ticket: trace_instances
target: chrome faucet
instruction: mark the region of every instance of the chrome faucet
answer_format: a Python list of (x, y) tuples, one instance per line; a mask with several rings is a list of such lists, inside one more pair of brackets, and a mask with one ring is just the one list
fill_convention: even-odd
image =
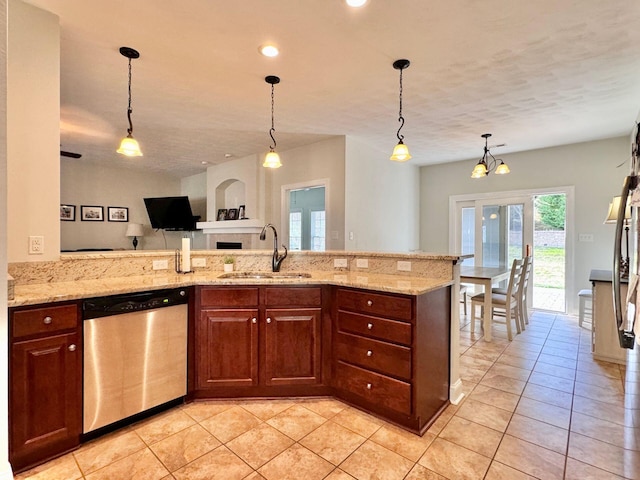
[(286, 246), (282, 245), (285, 251), (283, 255), (279, 255), (278, 248), (278, 244), (277, 233), (276, 229), (272, 224), (268, 223), (263, 228), (260, 234), (260, 240), (264, 241), (266, 238), (266, 232), (267, 228), (271, 228), (273, 230), (274, 238), (274, 249), (272, 261), (272, 272), (279, 272), (282, 261), (287, 257), (288, 251)]

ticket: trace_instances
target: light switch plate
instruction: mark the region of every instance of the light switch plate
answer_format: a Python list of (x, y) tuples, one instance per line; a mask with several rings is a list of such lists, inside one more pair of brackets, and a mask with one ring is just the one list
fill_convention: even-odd
[(579, 242), (594, 242), (594, 238), (593, 234), (579, 234)]
[(195, 257), (191, 259), (192, 266), (195, 267), (206, 267), (206, 258), (204, 257)]
[(397, 270), (400, 271), (407, 271), (407, 272), (411, 271), (411, 262), (409, 261), (398, 261), (397, 264)]
[(343, 258), (337, 258), (335, 259), (334, 260), (334, 268), (346, 268), (348, 265), (347, 259)]
[(356, 267), (359, 268), (368, 268), (368, 259), (356, 259)]
[(166, 260), (154, 260), (153, 263), (153, 270), (161, 270), (168, 269), (168, 260), (164, 259)]

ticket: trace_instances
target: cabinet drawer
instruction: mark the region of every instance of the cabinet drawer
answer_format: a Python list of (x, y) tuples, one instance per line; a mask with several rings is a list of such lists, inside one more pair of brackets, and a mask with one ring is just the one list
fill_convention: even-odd
[(273, 306), (284, 307), (293, 306), (310, 307), (321, 306), (322, 295), (320, 287), (265, 287), (265, 302), (266, 306)]
[(412, 337), (412, 325), (408, 323), (345, 311), (338, 311), (337, 315), (338, 317), (337, 323), (339, 331), (353, 333), (369, 337), (406, 345), (411, 345)]
[(213, 287), (209, 288), (202, 288), (200, 297), (201, 307), (213, 306), (218, 307), (239, 307), (254, 306), (258, 305), (259, 294), (257, 287)]
[(59, 306), (39, 308), (24, 310), (14, 312), (12, 318), (13, 338), (17, 338), (34, 335), (52, 333), (63, 330), (76, 328), (78, 324), (78, 315), (76, 305), (66, 305), (64, 306)]
[(337, 294), (337, 305), (339, 309), (353, 310), (358, 312), (377, 315), (404, 320), (412, 321), (412, 302), (410, 298), (406, 297), (378, 294), (368, 292), (343, 289), (338, 289)]
[(350, 392), (372, 403), (409, 415), (411, 412), (411, 384), (379, 374), (339, 361), (335, 365), (335, 384), (337, 388)]
[(411, 349), (403, 346), (394, 345), (376, 340), (369, 339), (350, 334), (338, 333), (335, 339), (335, 350), (337, 359), (346, 361), (350, 363), (356, 364), (368, 369), (373, 369), (385, 374), (410, 380), (411, 378)]

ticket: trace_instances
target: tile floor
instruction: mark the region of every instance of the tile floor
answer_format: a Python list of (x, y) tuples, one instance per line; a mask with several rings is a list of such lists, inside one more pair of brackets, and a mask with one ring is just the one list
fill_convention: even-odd
[(493, 326), (494, 342), (486, 343), (477, 331), (474, 339), (467, 324), (461, 328), (461, 369), (466, 397), (459, 406), (450, 405), (423, 437), (415, 436), (333, 399), (307, 399), (216, 401), (184, 405), (87, 444), (72, 453), (16, 477), (20, 479), (118, 479), (151, 479), (343, 480), (542, 479), (640, 479), (640, 410), (625, 409), (625, 399), (639, 405), (640, 383), (624, 384), (624, 367), (593, 361), (589, 350), (590, 330), (578, 328), (576, 318), (535, 312), (526, 331), (509, 343), (500, 327)]

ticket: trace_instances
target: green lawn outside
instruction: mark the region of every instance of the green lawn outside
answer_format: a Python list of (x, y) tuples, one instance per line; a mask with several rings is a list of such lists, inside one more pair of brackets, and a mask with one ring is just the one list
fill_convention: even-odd
[(534, 280), (534, 286), (539, 287), (553, 288), (560, 289), (564, 289), (565, 265), (565, 249), (556, 247), (536, 247), (534, 253), (534, 267), (535, 271)]

